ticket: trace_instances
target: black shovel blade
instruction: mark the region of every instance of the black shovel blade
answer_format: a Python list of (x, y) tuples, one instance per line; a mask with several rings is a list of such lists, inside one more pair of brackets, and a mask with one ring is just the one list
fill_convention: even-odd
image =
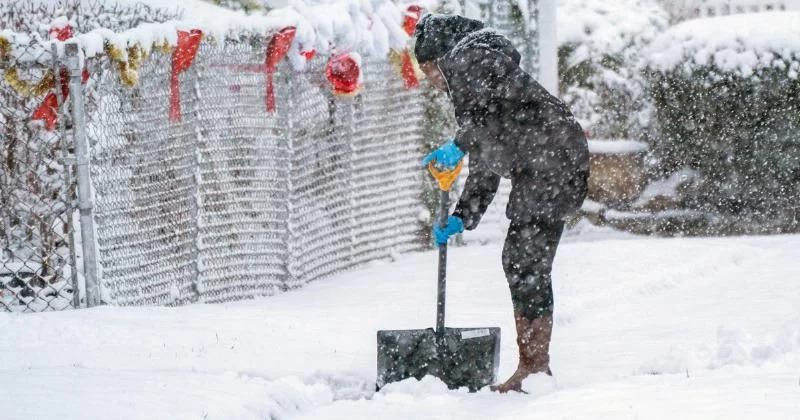
[(422, 379), (425, 375), (432, 375), (439, 378), (451, 389), (466, 387), (473, 392), (495, 382), (499, 363), (500, 341), (500, 328), (494, 327), (485, 328), (445, 328), (443, 343), (439, 344), (433, 328), (417, 330), (388, 330), (378, 331), (377, 336), (378, 347), (376, 388), (380, 389), (386, 384), (410, 378)]

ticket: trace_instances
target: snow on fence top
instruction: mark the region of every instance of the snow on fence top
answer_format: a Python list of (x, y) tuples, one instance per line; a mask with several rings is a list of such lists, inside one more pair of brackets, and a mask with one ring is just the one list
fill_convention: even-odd
[(723, 71), (738, 74), (747, 78), (759, 69), (774, 67), (784, 68), (790, 61), (790, 77), (796, 78), (800, 67), (800, 12), (768, 12), (699, 19), (684, 22), (670, 29), (653, 41), (648, 55), (648, 66), (652, 69), (662, 71), (676, 70), (680, 65), (686, 68), (687, 62), (693, 62), (688, 67), (713, 65)]
[[(294, 27), (296, 31), (288, 56), (290, 62), (295, 69), (303, 68), (305, 61), (301, 53), (313, 51), (325, 56), (334, 51), (354, 51), (369, 56), (385, 56), (391, 50), (405, 47), (409, 38), (403, 27), (404, 20), (409, 4), (391, 1), (347, 0), (337, 0), (329, 3), (312, 3), (296, 2), (289, 6), (273, 10), (265, 15), (248, 15), (237, 13), (226, 13), (219, 16), (200, 14), (193, 18), (162, 23), (148, 23), (123, 32), (116, 33), (108, 29), (101, 28), (75, 37), (82, 47), (87, 58), (103, 54), (108, 45), (120, 52), (122, 60), (127, 59), (128, 48), (139, 46), (146, 55), (153, 48), (177, 46), (178, 40), (178, 31), (201, 30), (204, 36), (213, 39), (224, 39), (229, 36), (256, 35), (270, 35), (288, 27)], [(31, 55), (40, 58), (51, 50), (50, 41), (33, 39), (27, 34), (20, 34), (5, 30), (0, 32), (0, 49), (9, 53), (10, 58), (18, 62), (25, 61), (22, 51), (30, 52), (32, 43), (37, 43), (41, 51)], [(438, 0), (421, 0), (413, 4), (430, 9), (438, 5)]]

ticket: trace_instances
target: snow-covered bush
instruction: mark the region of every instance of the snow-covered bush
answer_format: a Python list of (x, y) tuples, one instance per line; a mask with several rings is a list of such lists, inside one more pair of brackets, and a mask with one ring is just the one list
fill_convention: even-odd
[(729, 214), (776, 216), (779, 212), (800, 206), (800, 46), (800, 12), (772, 12), (687, 21), (669, 30), (653, 42), (648, 58), (649, 90), (655, 106), (658, 140), (653, 147), (663, 170), (670, 171), (686, 167), (696, 170), (700, 175), (699, 181), (688, 190), (684, 199), (692, 206)]
[(559, 0), (558, 21), (559, 64), (560, 84), (563, 99), (568, 103), (580, 121), (593, 137), (604, 138), (636, 138), (643, 127), (647, 125), (647, 109), (643, 87), (644, 83), (637, 69), (641, 58), (641, 51), (668, 25), (668, 16), (656, 0), (618, 0), (614, 1), (584, 0)]
[(267, 2), (263, 0), (207, 0), (209, 2), (219, 6), (238, 11), (242, 11), (247, 13), (267, 11), (268, 7)]

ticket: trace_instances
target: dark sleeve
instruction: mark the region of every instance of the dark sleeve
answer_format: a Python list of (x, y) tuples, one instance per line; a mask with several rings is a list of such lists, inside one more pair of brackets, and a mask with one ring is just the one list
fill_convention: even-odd
[(459, 127), (455, 135), (454, 143), (465, 153), (473, 153), (478, 149), (481, 139), (489, 135), (488, 131), (485, 126), (479, 126), (473, 122), (471, 118), (457, 118)]
[(470, 155), (469, 164), (469, 174), (466, 179), (464, 188), (453, 214), (460, 217), (464, 221), (465, 229), (470, 230), (475, 229), (483, 215), (492, 201), (498, 189), (501, 177), (491, 171), (482, 163), (477, 155)]

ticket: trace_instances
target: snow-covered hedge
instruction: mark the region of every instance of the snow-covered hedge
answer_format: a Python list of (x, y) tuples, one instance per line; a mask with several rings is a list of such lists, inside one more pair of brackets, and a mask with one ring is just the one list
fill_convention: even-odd
[(647, 122), (638, 120), (647, 116), (643, 111), (643, 82), (637, 70), (641, 56), (641, 51), (668, 25), (668, 15), (656, 0), (618, 0), (612, 1), (590, 0), (559, 0), (558, 20), (559, 70), (562, 95), (592, 136), (600, 138), (628, 138), (637, 137), (637, 131)]
[(688, 167), (699, 171), (701, 177), (688, 200), (696, 205), (730, 214), (759, 213), (770, 215), (800, 205), (800, 124), (800, 12), (772, 12), (693, 20), (685, 22), (667, 31), (653, 42), (648, 56), (649, 90), (655, 105), (655, 116), (659, 140), (654, 146), (662, 168), (668, 171)]

